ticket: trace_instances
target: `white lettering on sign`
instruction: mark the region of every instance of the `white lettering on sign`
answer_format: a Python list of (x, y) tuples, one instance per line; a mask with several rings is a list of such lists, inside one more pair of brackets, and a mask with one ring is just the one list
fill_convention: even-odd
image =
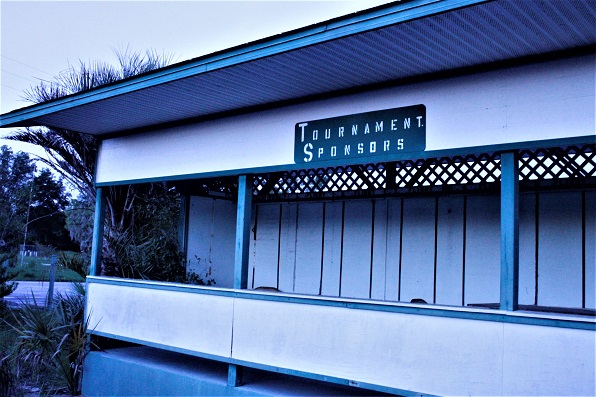
[(301, 127), (301, 142), (304, 142), (305, 136), (305, 127), (309, 124), (307, 123), (301, 123), (298, 125), (300, 129)]
[(306, 162), (310, 162), (311, 161), (313, 157), (312, 152), (313, 146), (311, 143), (307, 143), (304, 147), (304, 153), (308, 156), (304, 158), (305, 163)]

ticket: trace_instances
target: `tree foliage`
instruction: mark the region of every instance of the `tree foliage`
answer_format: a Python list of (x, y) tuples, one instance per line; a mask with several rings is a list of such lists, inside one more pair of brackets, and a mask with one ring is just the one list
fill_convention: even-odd
[[(104, 189), (106, 196), (106, 213), (103, 254), (104, 258), (103, 274), (158, 279), (176, 279), (181, 265), (177, 245), (177, 233), (171, 229), (172, 219), (176, 219), (179, 195), (163, 182), (139, 185), (113, 186)], [(21, 129), (10, 135), (8, 139), (30, 143), (42, 147), (49, 158), (40, 160), (60, 174), (81, 192), (80, 198), (72, 203), (67, 219), (71, 236), (77, 239), (82, 250), (90, 250), (93, 217), (87, 209), (94, 205), (96, 193), (94, 182), (94, 174), (99, 143), (93, 136), (80, 132), (57, 128), (41, 127)], [(45, 102), (121, 80), (165, 66), (171, 61), (171, 57), (151, 51), (143, 53), (126, 50), (117, 54), (116, 66), (106, 62), (82, 62), (76, 67), (70, 67), (51, 82), (42, 82), (25, 93), (25, 100), (36, 103)], [(164, 265), (176, 262), (175, 268), (163, 273)]]
[(23, 233), (26, 221), (26, 217), (34, 175), (35, 167), (28, 155), (21, 152), (14, 154), (10, 148), (3, 145), (0, 149), (0, 252), (9, 252), (16, 250), (19, 239), (23, 239)]
[(36, 173), (36, 168), (28, 154), (21, 152), (15, 153), (6, 146), (1, 146), (0, 151), (0, 252), (9, 256), (15, 254), (21, 243), (49, 245), (61, 249), (72, 248), (72, 243), (65, 228), (66, 219), (64, 212), (69, 201), (69, 196), (66, 192), (62, 180), (57, 178), (46, 168)]

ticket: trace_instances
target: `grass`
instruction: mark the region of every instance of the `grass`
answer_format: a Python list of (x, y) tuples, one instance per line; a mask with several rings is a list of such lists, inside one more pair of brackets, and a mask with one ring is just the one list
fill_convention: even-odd
[[(33, 257), (25, 257), (22, 266), (19, 258), (18, 264), (10, 270), (11, 274), (16, 274), (14, 281), (49, 281), (50, 273), (50, 268), (51, 258)], [(81, 282), (85, 280), (77, 273), (58, 264), (56, 271), (56, 277), (55, 281), (60, 282)]]

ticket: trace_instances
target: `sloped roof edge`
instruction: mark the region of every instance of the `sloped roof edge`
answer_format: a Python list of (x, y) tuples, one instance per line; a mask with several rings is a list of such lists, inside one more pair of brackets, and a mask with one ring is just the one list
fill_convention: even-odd
[(487, 3), (495, 0), (410, 0), (380, 6), (319, 23), (196, 58), (107, 85), (46, 102), (29, 106), (0, 115), (0, 127), (22, 127), (39, 125), (37, 118), (72, 108), (189, 77), (274, 55), (349, 36), (416, 19), (482, 3)]

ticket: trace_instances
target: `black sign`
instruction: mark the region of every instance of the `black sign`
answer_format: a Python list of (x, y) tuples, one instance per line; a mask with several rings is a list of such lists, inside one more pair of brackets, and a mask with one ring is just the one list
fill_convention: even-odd
[(406, 107), (376, 111), (312, 121), (297, 123), (295, 129), (295, 150), (294, 159), (296, 163), (304, 163), (340, 159), (354, 159), (365, 157), (383, 156), (407, 152), (419, 152), (425, 150), (426, 142), (426, 109), (424, 105), (415, 105)]

